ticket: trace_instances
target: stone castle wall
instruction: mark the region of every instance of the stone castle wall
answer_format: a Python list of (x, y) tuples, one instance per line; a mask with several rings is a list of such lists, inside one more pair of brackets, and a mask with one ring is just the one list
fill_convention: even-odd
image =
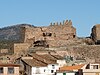
[[(48, 46), (52, 46), (51, 42), (55, 44), (54, 46), (57, 46), (55, 45), (60, 42), (57, 42), (60, 40), (61, 42), (61, 40), (66, 42), (66, 41), (71, 39), (71, 40), (75, 38), (76, 38), (76, 30), (72, 25), (72, 24), (71, 20), (68, 21), (67, 19), (64, 23), (63, 21), (63, 25), (61, 22), (60, 24), (56, 23), (52, 24), (51, 22), (50, 26), (46, 27), (29, 27), (27, 26), (23, 28), (23, 33), (22, 31), (24, 38), (24, 42), (27, 43), (28, 43), (29, 39), (31, 41), (29, 42), (34, 42), (43, 40), (47, 40), (45, 41), (50, 45)], [(60, 44), (56, 45), (59, 46)], [(61, 43), (63, 43), (62, 41)]]
[(33, 45), (34, 47), (33, 43), (38, 41), (38, 43), (42, 41), (42, 45), (43, 44), (43, 40), (45, 40), (48, 46), (49, 44), (49, 47), (54, 47), (65, 46), (71, 42), (71, 40), (75, 39), (76, 37), (76, 28), (73, 27), (72, 24), (71, 20), (68, 21), (67, 19), (65, 22), (58, 24), (59, 23), (54, 23), (52, 24), (51, 22), (50, 26), (44, 27), (33, 27), (27, 26), (21, 27), (21, 32), (22, 38), (21, 36), (22, 42), (23, 43), (15, 43), (14, 46), (14, 53), (15, 53), (19, 52), (23, 50), (27, 50), (29, 47)]
[(96, 44), (100, 44), (100, 24), (96, 24), (98, 25), (93, 26), (91, 36), (94, 41)]
[[(100, 62), (100, 53), (99, 55), (100, 51), (100, 45), (84, 45), (80, 46), (77, 46), (73, 47), (73, 50), (70, 50), (73, 54), (75, 56), (87, 59), (93, 60), (95, 60), (95, 62)], [(87, 61), (88, 61), (89, 60), (87, 60)]]
[(18, 53), (22, 51), (26, 51), (31, 45), (27, 43), (15, 43), (14, 46), (14, 53)]

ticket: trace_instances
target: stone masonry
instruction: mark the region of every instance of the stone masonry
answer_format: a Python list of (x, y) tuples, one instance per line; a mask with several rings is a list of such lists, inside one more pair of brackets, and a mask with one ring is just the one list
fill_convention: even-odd
[(100, 44), (100, 24), (96, 24), (98, 25), (93, 26), (91, 36), (95, 43), (96, 44)]
[(62, 24), (61, 21), (59, 25), (57, 21), (57, 23), (53, 23), (52, 25), (52, 22), (49, 26), (45, 27), (30, 27), (28, 26), (22, 27), (23, 38), (23, 42), (26, 43), (34, 44), (34, 46), (40, 46), (38, 45), (43, 46), (48, 46), (46, 47), (50, 46), (48, 47), (58, 46), (62, 46), (67, 45), (68, 42), (66, 41), (71, 40), (76, 38), (76, 27), (75, 29), (72, 25), (72, 21), (70, 20), (68, 21), (67, 19), (66, 22), (65, 20)]

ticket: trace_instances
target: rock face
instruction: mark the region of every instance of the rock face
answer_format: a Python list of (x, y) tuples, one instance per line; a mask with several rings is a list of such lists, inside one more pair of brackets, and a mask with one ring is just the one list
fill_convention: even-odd
[(96, 24), (98, 25), (93, 26), (91, 36), (95, 43), (96, 44), (100, 44), (100, 24)]
[(68, 21), (67, 19), (64, 23), (63, 21), (63, 25), (61, 22), (60, 24), (56, 23), (52, 24), (51, 22), (50, 26), (46, 27), (30, 27), (28, 26), (22, 27), (22, 32), (24, 37), (23, 38), (23, 42), (28, 43), (26, 42), (30, 43), (28, 42), (33, 42), (34, 43), (35, 41), (36, 46), (41, 46), (39, 45), (43, 46), (47, 45), (45, 46), (52, 46), (50, 47), (57, 46), (66, 46), (68, 44), (68, 40), (72, 40), (76, 38), (76, 28), (73, 27), (72, 24), (71, 20)]

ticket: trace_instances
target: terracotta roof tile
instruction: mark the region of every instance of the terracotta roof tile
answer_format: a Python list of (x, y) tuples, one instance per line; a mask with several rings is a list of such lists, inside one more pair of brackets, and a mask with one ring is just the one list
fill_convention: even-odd
[(18, 64), (0, 64), (0, 67), (20, 67), (20, 65)]
[(79, 65), (69, 66), (60, 67), (59, 71), (60, 70), (67, 71), (71, 71), (80, 69), (85, 65), (83, 64)]

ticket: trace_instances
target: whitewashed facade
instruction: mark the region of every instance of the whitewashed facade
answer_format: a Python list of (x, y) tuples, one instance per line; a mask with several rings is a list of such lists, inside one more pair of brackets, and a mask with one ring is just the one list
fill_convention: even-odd
[(61, 67), (65, 66), (66, 65), (66, 61), (64, 60), (57, 60), (58, 65)]
[(45, 67), (32, 67), (31, 71), (32, 69), (31, 73), (32, 71), (31, 75), (54, 75), (57, 69), (58, 71), (59, 67), (58, 64), (49, 64)]

